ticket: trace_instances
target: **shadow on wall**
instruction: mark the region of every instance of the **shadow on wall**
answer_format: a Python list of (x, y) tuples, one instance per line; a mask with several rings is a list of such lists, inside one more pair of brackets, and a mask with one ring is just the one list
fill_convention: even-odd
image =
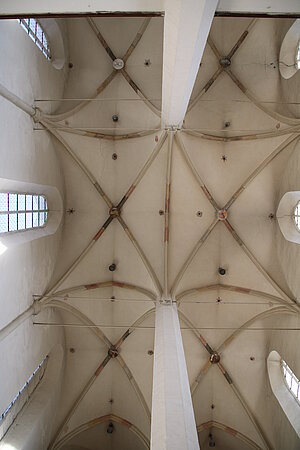
[(300, 286), (299, 282), (300, 272), (300, 240), (300, 232), (297, 230), (293, 215), (294, 215), (294, 210), (300, 197), (300, 180), (299, 176), (300, 170), (300, 144), (299, 140), (295, 142), (294, 151), (291, 147), (292, 152), (284, 168), (281, 178), (281, 183), (278, 194), (278, 202), (277, 215), (278, 227), (276, 235), (277, 255), (286, 281), (288, 286), (295, 298), (300, 298)]
[(46, 449), (49, 443), (56, 415), (55, 413), (59, 402), (64, 368), (64, 351), (62, 345), (57, 344), (50, 352), (46, 371), (40, 384), (34, 392), (30, 401), (20, 413), (16, 421), (12, 426), (4, 437), (0, 444), (0, 450), (39, 450)]
[(62, 21), (58, 20), (55, 20), (51, 18), (45, 19), (40, 18), (39, 22), (47, 36), (51, 45), (51, 62), (55, 69), (60, 70), (64, 67), (66, 60), (67, 56), (66, 52), (67, 46), (65, 41), (66, 39), (62, 31), (63, 27), (59, 26)]
[(279, 67), (281, 76), (285, 79), (291, 78), (299, 69), (297, 62), (297, 52), (299, 44), (300, 36), (300, 19), (297, 19), (289, 29), (284, 38), (281, 46), (279, 60), (280, 62)]
[(270, 384), (273, 392), (281, 407), (297, 434), (300, 438), (300, 423), (299, 418), (300, 410), (300, 406), (292, 395), (289, 391), (285, 383), (283, 374), (281, 366), (281, 355), (276, 351), (274, 350), (270, 352), (267, 361), (267, 366)]

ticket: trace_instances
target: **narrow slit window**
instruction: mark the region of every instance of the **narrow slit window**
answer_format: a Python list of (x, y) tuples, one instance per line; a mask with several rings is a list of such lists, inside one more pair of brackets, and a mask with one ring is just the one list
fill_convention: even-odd
[(300, 390), (299, 385), (300, 383), (298, 379), (284, 360), (281, 360), (281, 366), (284, 379), (287, 387), (298, 403), (300, 406)]
[(21, 193), (14, 193), (0, 192), (0, 235), (4, 233), (28, 230), (28, 229), (39, 228), (45, 226), (48, 216), (48, 210), (47, 199), (41, 195), (37, 195)]
[(294, 210), (294, 219), (296, 226), (299, 232), (300, 230), (300, 203), (299, 201)]
[(45, 33), (43, 29), (37, 20), (33, 18), (22, 18), (18, 20), (22, 27), (34, 42), (48, 60), (51, 59), (51, 55), (50, 50), (49, 43)]

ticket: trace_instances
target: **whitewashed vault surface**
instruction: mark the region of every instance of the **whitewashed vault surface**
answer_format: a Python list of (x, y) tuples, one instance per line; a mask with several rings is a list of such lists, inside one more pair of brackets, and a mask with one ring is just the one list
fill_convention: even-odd
[[(56, 102), (40, 101), (35, 104), (44, 112), (39, 123), (54, 136), (64, 175), (66, 194), (66, 213), (61, 247), (52, 282), (41, 302), (61, 310), (65, 328), (67, 354), (64, 387), (51, 449), (149, 449), (154, 332), (154, 301), (170, 296), (178, 305), (196, 422), (201, 449), (207, 449), (212, 438), (221, 449), (297, 449), (300, 443), (297, 436), (272, 395), (267, 376), (266, 359), (271, 349), (286, 347), (295, 371), (300, 369), (299, 350), (293, 346), (295, 333), (272, 331), (276, 326), (294, 326), (299, 312), (293, 281), (288, 284), (285, 275), (293, 261), (281, 258), (276, 246), (283, 241), (275, 218), (284, 169), (291, 155), (296, 158), (300, 150), (298, 142), (300, 119), (284, 100), (289, 80), (281, 80), (277, 62), (281, 41), (293, 20), (218, 18), (214, 19), (182, 130), (162, 130), (160, 124), (163, 52), (163, 18), (97, 18), (91, 19), (67, 19), (69, 58), (72, 66), (66, 79), (64, 97), (75, 101), (62, 101), (58, 111)], [(111, 62), (119, 57), (126, 63), (123, 69), (115, 70)], [(294, 89), (294, 102), (299, 101), (300, 89)], [(106, 431), (110, 421), (115, 429), (110, 436)], [(219, 268), (225, 269), (225, 275), (220, 275)], [(115, 263), (115, 271), (108, 270)]]

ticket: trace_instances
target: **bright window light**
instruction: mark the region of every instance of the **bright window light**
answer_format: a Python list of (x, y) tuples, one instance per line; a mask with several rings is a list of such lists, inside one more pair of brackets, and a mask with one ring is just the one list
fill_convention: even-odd
[(34, 228), (40, 228), (46, 225), (48, 214), (48, 209), (47, 200), (44, 196), (29, 194), (0, 192), (0, 235), (4, 233), (27, 230)]
[(29, 36), (35, 43), (47, 59), (51, 59), (51, 55), (50, 50), (49, 43), (45, 33), (37, 20), (33, 18), (22, 18), (18, 19), (20, 24)]
[(0, 240), (0, 255), (4, 253), (7, 249), (7, 248), (3, 243), (2, 244)]
[(300, 68), (300, 41), (299, 41), (297, 46), (296, 57), (296, 66), (299, 70)]
[(299, 232), (300, 230), (300, 203), (299, 201), (294, 210), (294, 218), (296, 226)]
[(1, 450), (16, 450), (16, 447), (11, 446), (13, 445), (7, 444), (6, 443), (2, 445)]
[(11, 402), (7, 407), (0, 417), (0, 441), (6, 433), (16, 418), (19, 413), (25, 405), (29, 400), (31, 396), (39, 384), (44, 375), (46, 369), (48, 358), (48, 354), (41, 362), (18, 392)]
[(281, 360), (281, 366), (285, 382), (286, 385), (291, 393), (299, 404), (300, 406), (300, 391), (299, 387), (300, 383), (298, 379), (284, 360)]

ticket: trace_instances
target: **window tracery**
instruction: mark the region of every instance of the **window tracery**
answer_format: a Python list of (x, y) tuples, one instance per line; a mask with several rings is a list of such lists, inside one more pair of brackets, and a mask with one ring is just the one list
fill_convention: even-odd
[(44, 227), (47, 221), (48, 213), (48, 207), (47, 200), (43, 195), (39, 195), (20, 193), (0, 192), (0, 234), (5, 233), (28, 230), (29, 229)]
[(18, 19), (20, 24), (29, 36), (34, 42), (48, 60), (51, 59), (51, 55), (50, 50), (49, 43), (45, 33), (43, 29), (37, 20), (33, 18), (22, 18)]

